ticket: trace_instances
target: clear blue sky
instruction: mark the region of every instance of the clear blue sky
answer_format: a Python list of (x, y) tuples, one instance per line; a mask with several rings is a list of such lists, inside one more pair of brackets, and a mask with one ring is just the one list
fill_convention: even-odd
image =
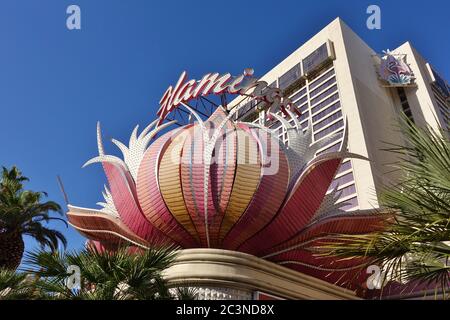
[[(81, 169), (82, 164), (96, 154), (95, 126), (98, 119), (102, 122), (104, 135), (126, 141), (135, 124), (145, 125), (154, 119), (159, 99), (167, 86), (175, 81), (182, 70), (187, 70), (191, 76), (198, 77), (209, 71), (240, 73), (245, 67), (252, 67), (261, 76), (336, 17), (339, 16), (376, 51), (393, 48), (408, 40), (438, 69), (445, 78), (450, 79), (449, 0), (429, 1), (245, 1), (229, 0), (225, 1), (63, 0), (1, 0), (0, 5), (0, 165), (10, 166), (16, 164), (30, 179), (29, 188), (48, 191), (50, 199), (64, 204), (56, 180), (56, 174), (62, 175), (71, 203), (92, 208), (101, 198), (101, 190), (105, 180), (100, 165)], [(71, 4), (80, 5), (82, 13), (82, 31), (69, 31), (66, 27), (66, 7)], [(374, 3), (381, 7), (382, 29), (371, 31), (366, 28), (366, 7)], [(63, 228), (68, 238), (70, 248), (80, 248), (85, 241), (72, 229)], [(33, 248), (35, 242), (26, 239), (27, 250)], [(107, 151), (113, 152), (115, 146), (107, 145)]]

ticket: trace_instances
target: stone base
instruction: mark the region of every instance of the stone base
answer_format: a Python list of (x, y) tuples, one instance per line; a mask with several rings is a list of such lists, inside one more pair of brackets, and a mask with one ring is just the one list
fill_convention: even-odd
[(245, 253), (216, 249), (187, 249), (180, 252), (174, 264), (165, 271), (164, 275), (169, 284), (173, 285), (194, 287), (198, 288), (198, 295), (200, 299), (222, 300), (271, 299), (359, 299), (354, 292), (262, 259)]

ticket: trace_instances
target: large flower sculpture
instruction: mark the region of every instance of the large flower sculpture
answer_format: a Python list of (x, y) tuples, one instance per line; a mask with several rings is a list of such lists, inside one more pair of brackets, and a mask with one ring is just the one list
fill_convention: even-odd
[(137, 126), (132, 133), (128, 147), (119, 141), (111, 140), (123, 152), (123, 160), (115, 156), (105, 154), (99, 124), (97, 125), (98, 155), (85, 164), (102, 163), (108, 182), (99, 210), (69, 206), (68, 216), (70, 223), (99, 247), (111, 250), (124, 243), (143, 248), (162, 243), (171, 243), (183, 248), (218, 248), (245, 252), (333, 282), (340, 280), (348, 270), (356, 267), (361, 261), (335, 261), (330, 258), (317, 257), (313, 250), (319, 241), (334, 233), (352, 234), (369, 232), (381, 227), (383, 219), (372, 211), (345, 212), (334, 203), (339, 195), (337, 191), (327, 192), (343, 158), (363, 158), (347, 152), (347, 134), (346, 129), (339, 151), (316, 156), (317, 150), (326, 145), (332, 137), (313, 143), (311, 125), (303, 129), (295, 116), (287, 109), (287, 117), (273, 114), (287, 130), (288, 145), (281, 142), (275, 133), (263, 126), (231, 120), (233, 112), (228, 113), (220, 107), (205, 122), (186, 105), (197, 121), (165, 133), (155, 139), (159, 132), (172, 124), (172, 122), (156, 127), (156, 120), (139, 134)]

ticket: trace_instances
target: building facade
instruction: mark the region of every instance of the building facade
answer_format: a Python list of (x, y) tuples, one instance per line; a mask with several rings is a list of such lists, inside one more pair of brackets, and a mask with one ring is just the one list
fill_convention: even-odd
[[(387, 85), (380, 79), (379, 68), (381, 57), (373, 50), (338, 17), (261, 78), (273, 86), (278, 87), (293, 100), (295, 106), (301, 113), (299, 119), (304, 129), (311, 121), (315, 142), (334, 134), (335, 138), (319, 150), (317, 154), (336, 151), (342, 138), (342, 133), (347, 120), (349, 135), (348, 151), (368, 157), (371, 161), (355, 159), (346, 159), (341, 166), (329, 191), (337, 186), (340, 193), (340, 202), (346, 203), (342, 207), (348, 211), (360, 209), (379, 208), (378, 194), (382, 185), (396, 180), (395, 175), (387, 164), (394, 162), (393, 155), (380, 150), (387, 147), (386, 142), (401, 144), (403, 139), (396, 130), (396, 122), (402, 112), (420, 126), (430, 125), (433, 129), (443, 128), (449, 130), (449, 85), (429, 63), (407, 42), (390, 52), (402, 57), (409, 67), (413, 78), (410, 83), (403, 85)], [(259, 110), (254, 101), (245, 101), (239, 103), (246, 104), (236, 116), (237, 120), (259, 123), (263, 122), (271, 128), (277, 131), (282, 139), (287, 140), (286, 130), (278, 120), (267, 121), (265, 111)], [(237, 100), (228, 107), (236, 107)]]

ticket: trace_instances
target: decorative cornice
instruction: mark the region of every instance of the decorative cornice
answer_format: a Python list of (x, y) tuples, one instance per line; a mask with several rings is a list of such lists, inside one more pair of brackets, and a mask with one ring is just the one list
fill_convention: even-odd
[(273, 295), (289, 299), (319, 299), (324, 300), (359, 299), (354, 292), (276, 264), (251, 255), (239, 252), (217, 249), (188, 249), (180, 251), (173, 265), (166, 270), (164, 274), (166, 280), (171, 284), (176, 285), (183, 284), (191, 286), (205, 287), (214, 286), (266, 292)]

